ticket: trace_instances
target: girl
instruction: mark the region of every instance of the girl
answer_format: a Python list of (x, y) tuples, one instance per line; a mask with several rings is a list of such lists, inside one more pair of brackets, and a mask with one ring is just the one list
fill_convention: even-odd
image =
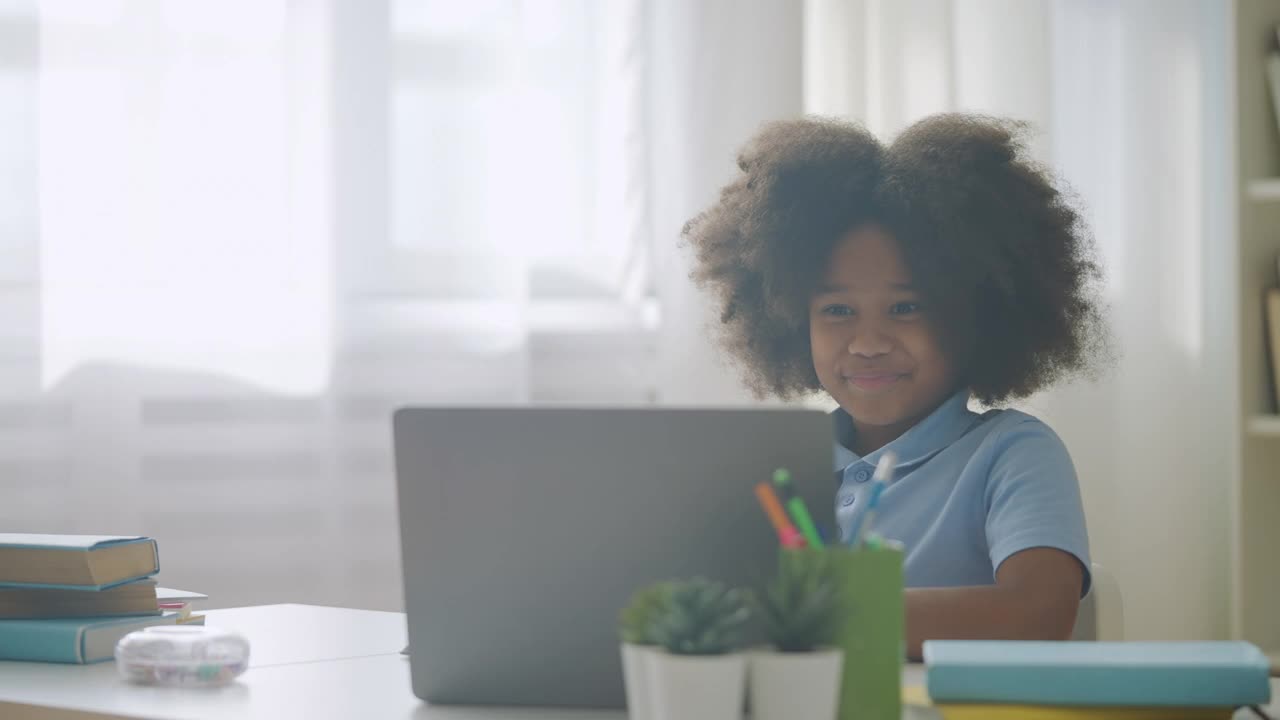
[(1106, 347), (1103, 321), (1094, 293), (1100, 275), (1085, 227), (1046, 173), (1027, 158), (1018, 123), (965, 115), (939, 115), (917, 122), (886, 147), (858, 125), (812, 118), (767, 126), (739, 155), (740, 176), (722, 190), (718, 203), (687, 224), (683, 235), (696, 251), (695, 279), (718, 299), (724, 340), (756, 394), (787, 398), (822, 390), (838, 402), (836, 519), (844, 536), (880, 457), (891, 450), (896, 458), (893, 480), (880, 497), (875, 528), (905, 545), (907, 652), (918, 659), (923, 640), (938, 638), (1065, 639), (1072, 633), (1079, 600), (1089, 588), (1088, 544), (1077, 479), (1067, 450), (1048, 425), (1014, 410), (969, 411), (971, 397), (987, 407), (1029, 395), (1068, 375), (1090, 368)]

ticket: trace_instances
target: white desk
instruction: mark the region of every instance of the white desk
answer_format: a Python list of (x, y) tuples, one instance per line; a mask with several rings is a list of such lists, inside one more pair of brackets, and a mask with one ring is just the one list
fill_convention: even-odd
[[(113, 662), (86, 666), (33, 663), (0, 662), (0, 718), (7, 720), (89, 720), (130, 718), (152, 720), (258, 720), (295, 718), (346, 720), (354, 718), (445, 720), (625, 720), (624, 712), (550, 709), (478, 708), (427, 706), (411, 693), (408, 659), (398, 653), (406, 642), (404, 614), (298, 605), (269, 606), (209, 611), (206, 624), (240, 631), (249, 638), (252, 650), (250, 669), (229, 687), (205, 690), (142, 687), (120, 681)], [(931, 710), (907, 708), (905, 720), (921, 720), (937, 718)], [(919, 667), (907, 667), (903, 681), (919, 685), (923, 678)]]
[(0, 662), (0, 718), (19, 720), (79, 720), (106, 718), (245, 720), (299, 718), (319, 720), (360, 718), (438, 720), (625, 720), (625, 712), (585, 710), (447, 707), (425, 705), (411, 693), (408, 659), (398, 653), (407, 644), (404, 614), (296, 605), (272, 606), (207, 611), (207, 624), (245, 633), (251, 644), (251, 668), (231, 686), (207, 690), (144, 687), (127, 684), (118, 678), (113, 662), (86, 666)]

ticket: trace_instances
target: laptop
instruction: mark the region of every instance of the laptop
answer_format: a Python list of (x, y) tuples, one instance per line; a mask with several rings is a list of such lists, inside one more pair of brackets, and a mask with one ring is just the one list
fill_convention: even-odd
[(635, 589), (658, 580), (703, 576), (737, 586), (758, 588), (777, 564), (778, 540), (752, 492), (756, 482), (768, 481), (776, 467), (788, 468), (819, 529), (831, 537), (835, 530), (831, 419), (822, 412), (790, 409), (583, 409), (527, 408), (406, 408), (395, 412), (393, 425), (412, 685), (415, 695), (432, 703), (569, 707), (624, 708), (617, 616)]

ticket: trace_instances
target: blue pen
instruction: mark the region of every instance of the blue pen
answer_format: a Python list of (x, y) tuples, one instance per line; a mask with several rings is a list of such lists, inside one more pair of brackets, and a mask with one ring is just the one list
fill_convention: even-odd
[(863, 537), (855, 536), (855, 546), (864, 545), (873, 549), (878, 545), (871, 542), (878, 536), (871, 530), (879, 500), (886, 483), (878, 483), (873, 487), (860, 528)]
[(893, 469), (896, 462), (896, 455), (890, 451), (886, 451), (880, 458), (870, 486), (868, 500), (854, 517), (851, 524), (848, 542), (850, 546), (856, 547), (862, 543), (864, 530), (869, 526), (869, 522), (873, 517), (881, 495), (886, 485), (892, 478)]

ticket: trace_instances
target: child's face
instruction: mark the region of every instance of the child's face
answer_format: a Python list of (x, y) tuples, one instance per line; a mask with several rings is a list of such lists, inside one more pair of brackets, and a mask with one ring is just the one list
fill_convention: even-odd
[(926, 316), (920, 295), (912, 286), (912, 279), (892, 237), (880, 226), (866, 224), (848, 233), (835, 247), (822, 282), (810, 304), (810, 340), (815, 369), (822, 385), (852, 417), (859, 434), (880, 435), (882, 442), (889, 442), (928, 414), (953, 392), (955, 379), (952, 368)]

